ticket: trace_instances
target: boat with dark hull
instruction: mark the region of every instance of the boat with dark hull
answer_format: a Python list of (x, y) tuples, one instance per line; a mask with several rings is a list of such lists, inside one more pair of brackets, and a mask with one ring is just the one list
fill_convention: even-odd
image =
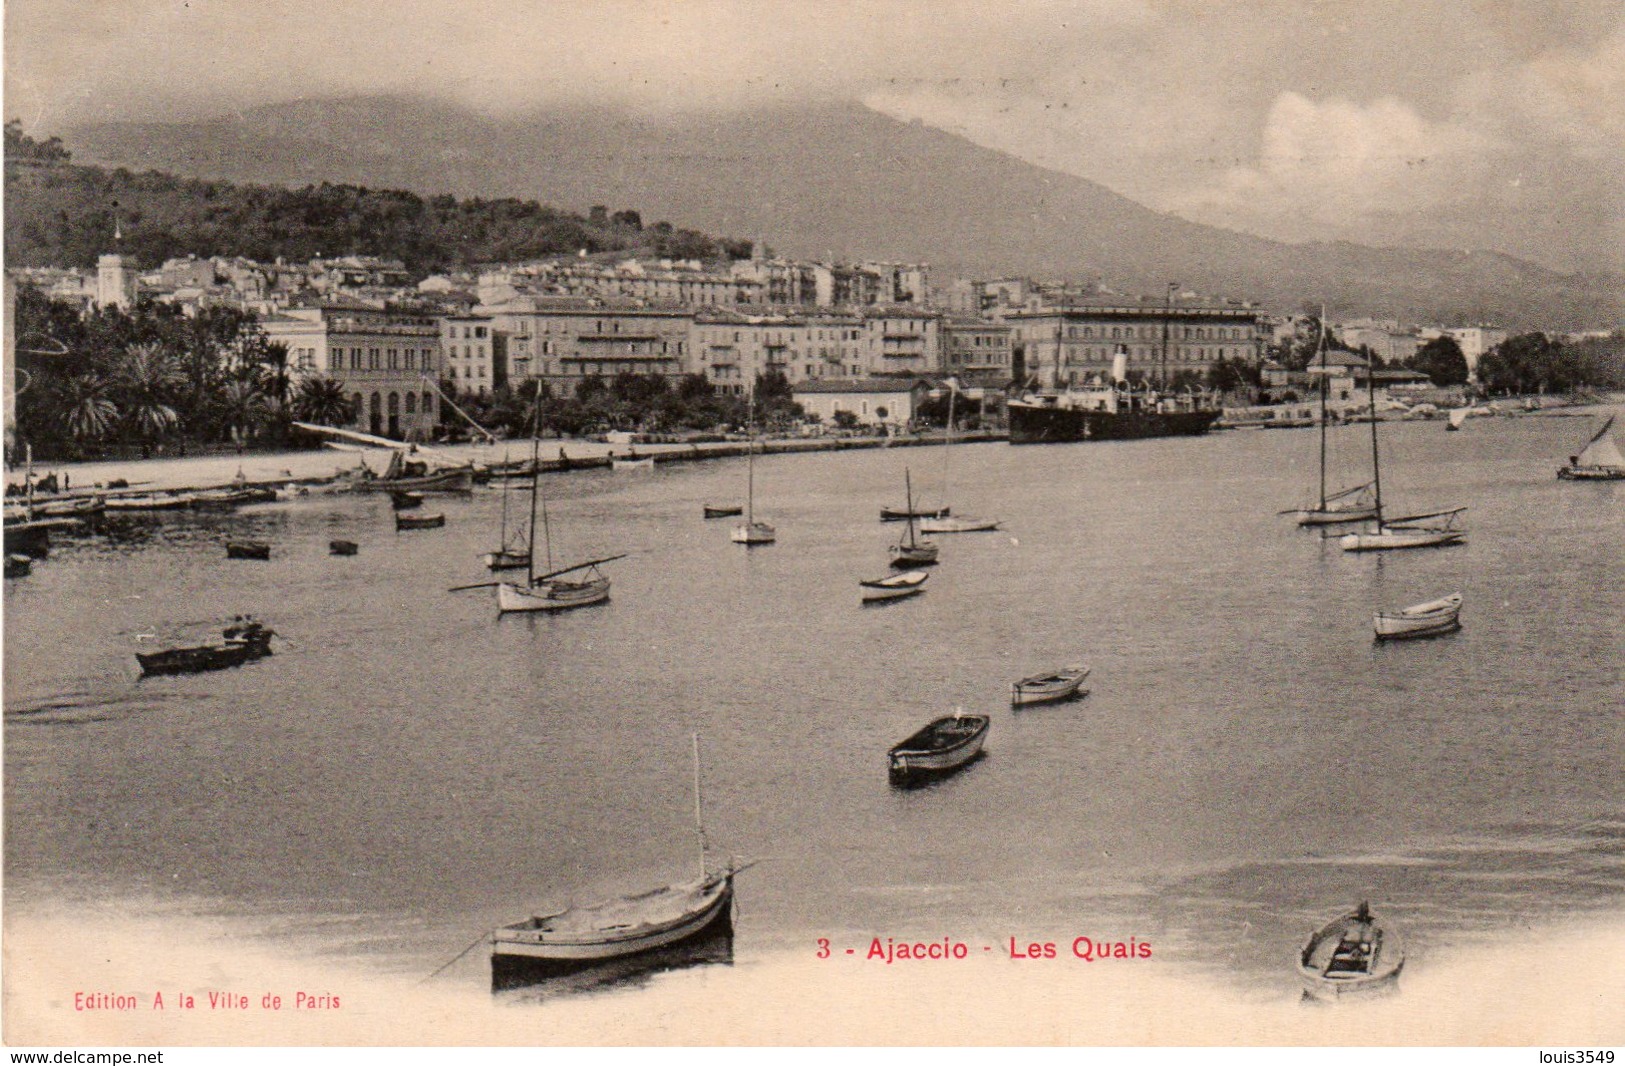
[(269, 560), (271, 556), (271, 545), (265, 541), (228, 541), (226, 545), (226, 555), (228, 559), (255, 560)]
[(1108, 388), (1052, 393), (1032, 394), (1008, 402), (1009, 444), (1067, 443), (1096, 440), (1123, 440), (1206, 434), (1220, 414), (1220, 409), (1191, 406), (1186, 396), (1162, 402), (1175, 404), (1171, 409), (1163, 409), (1154, 394), (1140, 394)]
[(251, 619), (246, 618), (235, 621), (223, 631), (223, 642), (214, 644), (171, 649), (152, 653), (136, 653), (135, 657), (140, 676), (189, 674), (231, 668), (272, 654), (270, 643), (275, 634), (271, 629)]

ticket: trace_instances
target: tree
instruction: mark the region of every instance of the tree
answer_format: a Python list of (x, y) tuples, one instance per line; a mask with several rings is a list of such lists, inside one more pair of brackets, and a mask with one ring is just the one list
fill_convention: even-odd
[(337, 380), (318, 375), (304, 377), (296, 387), (293, 408), (300, 421), (332, 426), (343, 426), (352, 423), (356, 416), (351, 399), (345, 394), (343, 384)]
[(118, 411), (114, 403), (106, 397), (107, 383), (89, 374), (73, 377), (63, 384), (58, 405), (62, 413), (62, 422), (74, 439), (93, 443), (102, 440), (117, 423)]
[(158, 343), (147, 342), (133, 345), (126, 349), (119, 369), (117, 388), (124, 401), (120, 405), (127, 426), (137, 439), (149, 445), (177, 424), (178, 416), (173, 404), (173, 395), (184, 383), (184, 376), (175, 364), (172, 355)]
[(1469, 374), (1467, 362), (1457, 341), (1449, 335), (1443, 335), (1425, 342), (1408, 362), (1412, 369), (1426, 373), (1434, 386), (1446, 386), (1466, 384)]

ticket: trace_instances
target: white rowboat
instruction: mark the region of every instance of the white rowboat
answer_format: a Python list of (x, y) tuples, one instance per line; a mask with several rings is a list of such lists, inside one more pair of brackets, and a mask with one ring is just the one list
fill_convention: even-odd
[(1438, 599), (1408, 607), (1396, 612), (1379, 612), (1374, 615), (1374, 629), (1377, 640), (1393, 640), (1419, 638), (1460, 630), (1459, 613), (1464, 599), (1459, 592)]
[(1051, 673), (1031, 676), (1014, 683), (1011, 689), (1011, 704), (1017, 706), (1056, 702), (1070, 698), (1079, 692), (1080, 687), (1091, 671), (1090, 667), (1080, 664), (1069, 666)]
[(923, 586), (929, 575), (927, 571), (914, 570), (891, 575), (881, 579), (860, 581), (862, 602), (867, 603), (898, 599), (916, 594), (923, 591)]
[(1298, 966), (1300, 979), (1307, 993), (1317, 998), (1335, 999), (1349, 994), (1374, 992), (1393, 987), (1404, 963), (1404, 953), (1399, 937), (1372, 916), (1367, 905), (1362, 903), (1356, 911), (1333, 921), (1312, 935), (1299, 955)]

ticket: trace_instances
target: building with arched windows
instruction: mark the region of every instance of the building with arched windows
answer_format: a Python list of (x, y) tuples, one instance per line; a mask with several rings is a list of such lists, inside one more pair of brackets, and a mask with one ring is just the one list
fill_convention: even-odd
[(1012, 312), (1003, 317), (1013, 328), (1013, 357), (1022, 379), (1050, 389), (1110, 377), (1115, 355), (1124, 353), (1129, 373), (1149, 382), (1172, 381), (1183, 371), (1203, 375), (1220, 359), (1259, 362), (1269, 332), (1265, 317), (1258, 309), (1229, 305), (1201, 305), (1149, 303), (1086, 304)]
[(339, 382), (352, 403), (353, 419), (348, 428), (400, 440), (426, 440), (434, 437), (439, 415), (438, 382), (441, 372), (441, 326), (437, 318), (328, 302), (316, 307), (287, 309), (260, 319), (268, 339), (287, 346), (289, 370), (295, 378), (319, 374)]

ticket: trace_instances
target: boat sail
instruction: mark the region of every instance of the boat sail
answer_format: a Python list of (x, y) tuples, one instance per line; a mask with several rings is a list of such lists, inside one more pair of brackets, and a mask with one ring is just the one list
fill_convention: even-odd
[(1325, 313), (1323, 307), (1319, 324), (1320, 333), (1319, 442), (1319, 498), (1317, 506), (1301, 508), (1296, 511), (1299, 526), (1316, 526), (1368, 520), (1376, 515), (1371, 482), (1329, 493), (1327, 481), (1329, 419), (1327, 405), (1329, 386), (1328, 351), (1328, 331), (1324, 325)]
[[(531, 510), (529, 529), (529, 550), (526, 562), (527, 580), (524, 586), (508, 582), (498, 582), (496, 586), (499, 614), (563, 610), (602, 602), (608, 599), (611, 582), (598, 568), (600, 564), (623, 558), (623, 554), (592, 560), (560, 569), (553, 569), (550, 535), (540, 483), (539, 440), (533, 438)], [(539, 575), (535, 572), (537, 515), (538, 506), (543, 507), (540, 524), (543, 530), (548, 571)], [(583, 573), (579, 579), (566, 579), (566, 575)]]
[(754, 456), (757, 441), (754, 432), (754, 411), (752, 406), (751, 419), (753, 431), (747, 445), (747, 496), (744, 522), (734, 527), (730, 535), (732, 542), (749, 546), (773, 543), (776, 539), (776, 530), (771, 524), (756, 520), (754, 516)]
[(939, 548), (934, 542), (920, 539), (917, 535), (909, 470), (905, 469), (906, 505), (907, 513), (905, 531), (899, 542), (890, 549), (892, 567), (899, 569), (935, 565), (938, 561)]
[(991, 531), (998, 529), (999, 520), (978, 518), (967, 516), (952, 516), (948, 502), (950, 497), (950, 458), (953, 441), (954, 407), (958, 384), (956, 379), (950, 378), (947, 382), (950, 392), (949, 410), (944, 443), (943, 461), (944, 471), (943, 507), (937, 516), (922, 519), (919, 527), (921, 532), (931, 534)]
[(666, 949), (732, 934), (733, 877), (751, 864), (730, 863), (718, 872), (709, 869), (700, 786), (698, 734), (694, 734), (695, 822), (699, 845), (699, 876), (648, 891), (533, 917), (498, 928), (491, 935), (492, 986), (503, 988), (608, 964)]
[(1614, 480), (1625, 479), (1625, 457), (1609, 434), (1615, 419), (1611, 415), (1578, 455), (1571, 457), (1570, 464), (1558, 470), (1558, 478), (1565, 480)]
[(1393, 518), (1384, 517), (1382, 502), (1374, 381), (1375, 367), (1367, 367), (1368, 396), (1370, 400), (1374, 514), (1372, 518), (1374, 529), (1344, 534), (1339, 540), (1344, 551), (1374, 551), (1454, 545), (1465, 542), (1466, 532), (1455, 527), (1455, 522), (1467, 508), (1461, 507)]

